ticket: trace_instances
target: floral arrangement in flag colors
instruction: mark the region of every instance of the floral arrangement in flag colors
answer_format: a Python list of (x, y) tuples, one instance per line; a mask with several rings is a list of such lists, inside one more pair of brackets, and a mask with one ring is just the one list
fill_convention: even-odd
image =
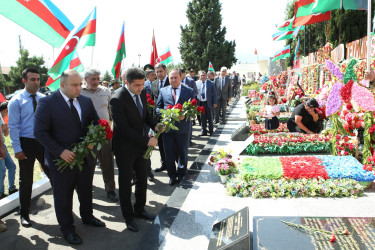
[(296, 197), (355, 197), (363, 196), (364, 185), (363, 187), (360, 182), (372, 182), (375, 178), (373, 173), (364, 169), (363, 165), (357, 161), (353, 156), (299, 156), (297, 157), (247, 157), (243, 159), (238, 169), (238, 174), (229, 179), (226, 185), (226, 193), (233, 196), (243, 197), (264, 198), (270, 197), (274, 198), (283, 197), (291, 198)]
[(291, 133), (279, 133), (278, 136), (266, 135), (255, 135), (253, 141), (246, 149), (246, 153), (249, 155), (256, 155), (269, 153), (286, 154), (294, 154), (300, 152), (329, 152), (331, 149), (331, 135), (326, 136), (317, 134), (309, 135), (305, 134)]

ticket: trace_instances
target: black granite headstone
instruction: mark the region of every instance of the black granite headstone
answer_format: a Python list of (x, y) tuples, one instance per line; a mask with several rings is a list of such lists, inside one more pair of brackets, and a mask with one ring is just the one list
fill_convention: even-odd
[(249, 126), (248, 122), (247, 122), (242, 125), (235, 131), (232, 133), (231, 138), (232, 141), (245, 141), (249, 136)]
[(208, 248), (208, 250), (235, 249), (235, 250), (250, 249), (250, 239), (248, 211), (248, 207), (246, 207), (241, 210), (228, 217), (221, 221), (213, 225), (212, 231)]
[[(253, 217), (253, 249), (289, 249), (287, 250), (302, 249), (306, 250), (315, 249), (375, 249), (375, 218), (365, 217)], [(281, 220), (306, 227), (309, 229), (314, 229), (323, 230), (331, 232), (343, 232), (348, 229), (349, 235), (343, 235), (335, 233), (336, 238), (335, 242), (329, 242), (333, 235), (318, 233), (316, 230), (312, 231), (289, 226)]]

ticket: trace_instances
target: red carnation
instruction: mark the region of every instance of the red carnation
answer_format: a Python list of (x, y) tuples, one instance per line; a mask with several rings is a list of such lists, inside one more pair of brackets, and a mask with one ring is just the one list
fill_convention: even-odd
[(183, 108), (181, 104), (179, 103), (175, 105), (174, 108), (179, 109), (181, 112)]
[(105, 119), (102, 119), (98, 120), (99, 125), (103, 127), (108, 127), (109, 125), (109, 124)]
[(362, 127), (362, 122), (361, 121), (358, 121), (355, 123), (355, 127), (358, 128)]
[(193, 100), (192, 98), (191, 105), (195, 106), (197, 104), (197, 100), (194, 98)]
[(204, 114), (205, 114), (205, 108), (202, 106), (200, 106), (200, 112)]
[(113, 132), (111, 131), (107, 133), (106, 134), (106, 138), (109, 140), (111, 140), (113, 136)]
[(168, 105), (167, 108), (168, 109), (172, 109), (174, 107), (172, 105)]
[(147, 99), (150, 99), (151, 97), (147, 92), (146, 95)]
[(336, 240), (336, 238), (334, 234), (333, 233), (331, 240), (330, 238), (330, 242), (335, 242)]
[(352, 110), (353, 108), (352, 104), (350, 103), (349, 102), (346, 106), (346, 107), (348, 110)]
[(150, 99), (147, 100), (148, 104), (149, 104), (153, 106), (155, 105), (155, 104), (154, 100)]

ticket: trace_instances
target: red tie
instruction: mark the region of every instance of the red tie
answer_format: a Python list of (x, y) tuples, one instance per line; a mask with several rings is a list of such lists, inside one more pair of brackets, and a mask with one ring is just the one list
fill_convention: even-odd
[(173, 88), (174, 91), (172, 92), (174, 103), (176, 103), (176, 89), (178, 88)]

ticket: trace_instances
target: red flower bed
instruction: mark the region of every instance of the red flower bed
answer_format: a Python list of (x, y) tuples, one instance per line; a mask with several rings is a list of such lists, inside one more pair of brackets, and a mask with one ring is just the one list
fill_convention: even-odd
[(304, 156), (306, 157), (280, 157), (279, 159), (282, 164), (284, 178), (298, 180), (296, 179), (304, 178), (308, 179), (317, 178), (329, 179), (327, 172), (324, 168), (322, 160), (318, 158), (314, 157)]

